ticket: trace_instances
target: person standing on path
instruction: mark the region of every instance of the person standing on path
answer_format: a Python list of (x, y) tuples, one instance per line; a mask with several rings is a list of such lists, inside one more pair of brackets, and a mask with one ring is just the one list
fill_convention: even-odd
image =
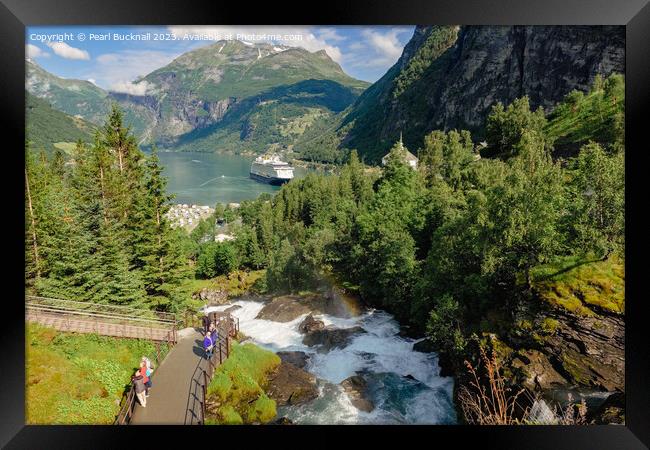
[(147, 393), (146, 396), (150, 395), (148, 394), (150, 388), (151, 390), (152, 384), (151, 375), (154, 369), (152, 366), (151, 362), (146, 356), (142, 356), (141, 365), (144, 364), (145, 372), (145, 376), (147, 380), (145, 384)]
[(149, 378), (150, 373), (147, 368), (145, 363), (141, 361), (139, 372), (140, 374), (143, 378), (143, 383), (145, 386), (145, 397), (149, 397), (149, 387), (151, 386), (150, 377)]
[(208, 332), (209, 330), (210, 322), (209, 313), (205, 312), (205, 313), (202, 319), (203, 329), (204, 327), (204, 332)]
[(204, 334), (203, 346), (206, 353), (206, 359), (210, 359), (212, 356), (213, 344), (209, 331), (206, 331)]
[(135, 373), (133, 377), (132, 376), (132, 381), (137, 398), (142, 407), (146, 407), (146, 396), (145, 392), (146, 388), (143, 381), (143, 377), (138, 369)]

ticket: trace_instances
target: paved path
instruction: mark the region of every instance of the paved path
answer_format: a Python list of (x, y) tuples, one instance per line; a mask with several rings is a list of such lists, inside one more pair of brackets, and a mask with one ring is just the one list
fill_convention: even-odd
[(130, 423), (135, 425), (156, 424), (184, 424), (188, 407), (192, 403), (188, 402), (193, 374), (203, 355), (201, 344), (202, 340), (201, 334), (195, 328), (188, 328), (178, 332), (178, 342), (165, 358), (160, 366), (155, 368), (152, 380), (153, 385), (150, 391), (150, 395), (147, 399), (147, 405), (145, 409), (136, 402), (135, 411)]

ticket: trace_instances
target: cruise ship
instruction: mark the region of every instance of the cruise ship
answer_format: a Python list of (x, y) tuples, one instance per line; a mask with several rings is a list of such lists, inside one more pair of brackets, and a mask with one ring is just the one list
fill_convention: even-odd
[(274, 185), (280, 185), (290, 181), (293, 177), (294, 168), (287, 163), (282, 161), (278, 155), (268, 155), (258, 157), (251, 163), (250, 176), (254, 180)]

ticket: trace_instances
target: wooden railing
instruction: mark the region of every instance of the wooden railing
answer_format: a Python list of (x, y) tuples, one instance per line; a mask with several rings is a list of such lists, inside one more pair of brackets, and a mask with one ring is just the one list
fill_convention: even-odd
[(229, 314), (219, 314), (218, 334), (218, 338), (215, 344), (212, 355), (210, 359), (202, 358), (197, 365), (192, 377), (191, 382), (185, 421), (186, 426), (196, 424), (201, 425), (205, 424), (206, 410), (207, 388), (212, 379), (216, 370), (230, 355), (231, 343), (231, 338), (236, 337), (239, 330), (239, 319), (234, 317)]
[(117, 337), (139, 338), (165, 342), (176, 342), (177, 336), (177, 323), (175, 314), (148, 310), (116, 305), (99, 304), (90, 302), (81, 302), (43, 297), (26, 296), (25, 300), (27, 320), (38, 322), (52, 326), (62, 331), (100, 334)]

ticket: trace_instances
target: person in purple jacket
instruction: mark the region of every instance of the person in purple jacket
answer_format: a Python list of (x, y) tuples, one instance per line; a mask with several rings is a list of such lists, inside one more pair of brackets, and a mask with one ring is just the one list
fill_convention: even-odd
[(206, 331), (204, 334), (203, 347), (206, 353), (206, 359), (210, 359), (212, 357), (212, 353), (214, 344), (211, 338), (210, 332)]

